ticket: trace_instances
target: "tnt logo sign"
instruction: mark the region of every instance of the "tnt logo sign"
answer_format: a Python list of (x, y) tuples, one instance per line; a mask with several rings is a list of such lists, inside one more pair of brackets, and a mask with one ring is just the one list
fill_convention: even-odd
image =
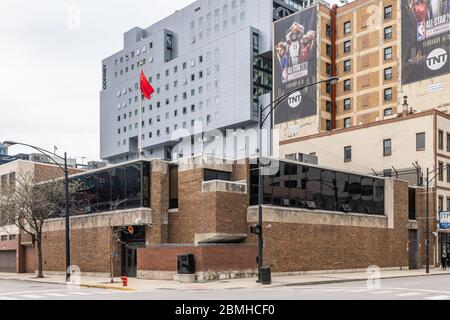
[(426, 31), (425, 22), (420, 22), (417, 27), (417, 39), (418, 41), (422, 41), (426, 39)]
[(438, 48), (434, 50), (427, 56), (426, 62), (428, 69), (433, 70), (431, 71), (436, 71), (440, 69), (447, 64), (448, 56), (447, 51), (441, 48)]
[(297, 91), (288, 97), (288, 105), (292, 108), (296, 108), (301, 104), (302, 100), (302, 95), (300, 91)]

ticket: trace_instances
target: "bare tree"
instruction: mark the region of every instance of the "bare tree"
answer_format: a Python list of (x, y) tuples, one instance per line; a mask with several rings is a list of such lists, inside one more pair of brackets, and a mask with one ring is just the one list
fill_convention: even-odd
[[(43, 265), (42, 244), (43, 226), (49, 218), (61, 216), (64, 200), (64, 179), (53, 179), (41, 184), (35, 184), (33, 176), (29, 173), (19, 173), (16, 178), (15, 184), (4, 188), (0, 192), (0, 223), (15, 225), (23, 232), (31, 236), (33, 241), (37, 245), (38, 263), (38, 278), (43, 278)], [(80, 188), (78, 183), (69, 183), (69, 194), (72, 195)]]

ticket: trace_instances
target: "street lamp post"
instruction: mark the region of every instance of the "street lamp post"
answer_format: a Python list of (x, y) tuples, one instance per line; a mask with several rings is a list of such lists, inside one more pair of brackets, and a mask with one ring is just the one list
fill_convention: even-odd
[[(427, 167), (426, 186), (426, 241), (425, 245), (426, 267), (426, 273), (429, 274), (430, 272), (430, 226), (429, 219), (430, 221), (429, 210), (429, 193), (430, 183), (434, 180), (435, 180), (438, 175), (442, 174), (446, 170), (450, 170), (450, 165), (447, 165), (442, 168), (443, 169), (439, 168), (431, 171)], [(436, 173), (431, 179), (430, 180), (430, 175)]]
[[(64, 173), (64, 182), (65, 204), (65, 224), (66, 246), (66, 282), (70, 281), (70, 272), (69, 267), (71, 266), (70, 257), (70, 221), (69, 198), (69, 172), (67, 162), (67, 153), (64, 153), (64, 157), (60, 156), (55, 153), (49, 151), (32, 145), (11, 141), (7, 141), (2, 144), (9, 146), (19, 145), (32, 148), (47, 157), (61, 169)], [(64, 161), (64, 167), (63, 167), (52, 157), (56, 157)]]
[[(290, 91), (274, 100), (272, 103), (265, 107), (260, 108), (259, 126), (258, 165), (258, 224), (256, 230), (255, 230), (258, 235), (258, 255), (257, 259), (258, 267), (258, 282), (263, 282), (261, 269), (263, 268), (264, 259), (263, 261), (264, 251), (263, 224), (263, 189), (262, 158), (263, 160), (262, 151), (263, 139), (262, 137), (264, 124), (280, 104), (282, 102), (291, 95), (298, 92), (300, 93), (304, 89), (324, 83), (335, 84), (339, 81), (339, 77), (333, 77), (328, 79), (309, 84), (291, 91)], [(267, 114), (264, 114), (266, 110), (269, 110)]]

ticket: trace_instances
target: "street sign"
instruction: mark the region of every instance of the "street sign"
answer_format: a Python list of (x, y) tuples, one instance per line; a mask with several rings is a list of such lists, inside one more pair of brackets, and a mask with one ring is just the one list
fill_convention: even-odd
[(446, 212), (441, 212), (440, 215), (440, 229), (450, 229), (450, 212), (448, 211)]

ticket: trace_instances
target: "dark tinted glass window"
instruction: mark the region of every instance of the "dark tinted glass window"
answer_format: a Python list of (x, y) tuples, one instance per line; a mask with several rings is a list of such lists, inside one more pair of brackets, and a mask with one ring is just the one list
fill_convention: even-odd
[(364, 213), (374, 213), (373, 211), (374, 201), (373, 203), (374, 197), (374, 192), (373, 179), (371, 178), (367, 178), (363, 177), (362, 180), (361, 191), (361, 212)]
[(306, 182), (307, 196), (306, 200), (315, 202), (317, 207), (321, 206), (320, 205), (321, 189), (321, 169), (310, 167), (306, 167)]
[(351, 207), (353, 212), (361, 212), (361, 177), (359, 176), (353, 175), (349, 175), (349, 184), (348, 188), (349, 198), (349, 203)]
[(125, 192), (125, 168), (114, 168), (111, 172), (111, 194), (112, 210), (116, 210), (125, 208), (126, 193)]
[(231, 173), (227, 172), (204, 169), (204, 181), (220, 180), (225, 181), (231, 181)]
[(151, 167), (150, 163), (146, 162), (145, 161), (142, 165), (142, 202), (143, 200), (142, 206), (145, 207), (151, 207), (151, 202), (150, 204), (151, 199), (150, 195), (151, 189)]
[(336, 175), (334, 171), (327, 170), (323, 170), (322, 172), (321, 187), (322, 185), (321, 196), (321, 203), (320, 208), (324, 210), (335, 211), (337, 202), (336, 185)]
[(101, 172), (97, 174), (98, 180), (98, 211), (109, 211), (111, 208), (111, 189), (110, 172), (109, 170), (107, 171)]
[(126, 202), (127, 208), (132, 208), (141, 206), (141, 164), (133, 164), (126, 167)]

